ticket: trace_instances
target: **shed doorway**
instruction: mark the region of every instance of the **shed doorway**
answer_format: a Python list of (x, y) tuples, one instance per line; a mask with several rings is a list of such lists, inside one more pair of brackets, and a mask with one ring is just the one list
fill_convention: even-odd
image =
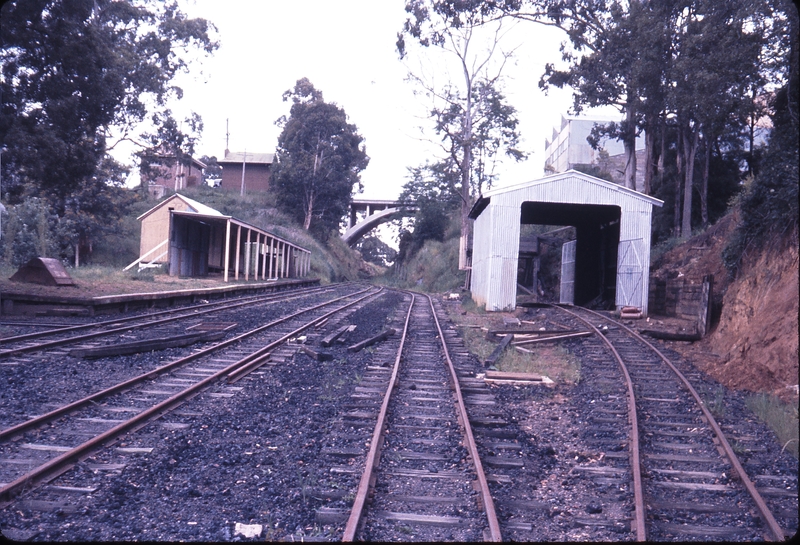
[[(575, 228), (576, 238), (565, 245), (562, 256), (567, 255), (571, 263), (564, 263), (563, 256), (560, 268), (561, 282), (560, 302), (571, 303), (597, 309), (615, 309), (617, 282), (617, 259), (620, 240), (620, 229), (621, 207), (614, 205), (580, 204), (524, 201), (521, 206), (520, 223), (525, 225), (571, 226)], [(569, 268), (565, 273), (564, 264)]]

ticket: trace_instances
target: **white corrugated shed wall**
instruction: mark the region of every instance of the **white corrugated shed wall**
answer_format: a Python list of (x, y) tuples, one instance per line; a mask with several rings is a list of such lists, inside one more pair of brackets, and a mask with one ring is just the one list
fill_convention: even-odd
[[(518, 259), (521, 205), (525, 201), (582, 204), (615, 205), (621, 207), (620, 244), (634, 244), (638, 251), (635, 258), (632, 254), (618, 255), (617, 296), (616, 305), (620, 307), (625, 305), (636, 306), (647, 312), (650, 238), (652, 205), (647, 196), (638, 197), (617, 185), (572, 171), (511, 188), (506, 188), (486, 194), (492, 200), (475, 221), (471, 290), (476, 304), (484, 305), (487, 311), (512, 311), (516, 305), (517, 263)], [(639, 275), (620, 275), (620, 266), (635, 267), (637, 262), (641, 271)]]
[[(473, 238), (473, 257), (471, 281), (471, 288), (476, 305), (486, 305), (486, 311), (513, 310), (516, 305), (516, 279), (518, 263), (520, 226), (520, 205), (505, 206), (491, 204), (475, 221), (475, 232), (498, 234), (498, 236), (482, 236)], [(507, 301), (510, 299), (513, 303), (497, 306), (496, 301)]]

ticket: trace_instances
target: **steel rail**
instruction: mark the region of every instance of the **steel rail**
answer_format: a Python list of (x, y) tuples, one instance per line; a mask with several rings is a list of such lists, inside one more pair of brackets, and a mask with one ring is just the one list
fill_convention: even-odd
[(576, 313), (557, 304), (556, 307), (578, 319), (595, 332), (598, 336), (610, 350), (619, 364), (625, 379), (628, 397), (628, 416), (630, 427), (631, 461), (631, 470), (634, 482), (634, 527), (637, 541), (647, 541), (645, 518), (645, 509), (642, 478), (638, 425), (638, 418), (634, 391), (631, 377), (623, 360), (611, 342), (590, 322)]
[(0, 431), (0, 440), (4, 440), (51, 420), (55, 419), (83, 406), (124, 390), (144, 381), (233, 344), (300, 315), (315, 309), (370, 290), (372, 288), (356, 292), (326, 302), (320, 305), (308, 308), (269, 323), (179, 359), (95, 393), (39, 416)]
[(391, 393), (396, 385), (402, 355), (406, 340), (411, 316), (416, 297), (412, 292), (409, 306), (400, 340), (400, 344), (390, 378), (373, 433), (365, 465), (365, 469), (358, 486), (352, 509), (342, 537), (342, 541), (349, 542), (354, 541), (356, 532), (364, 512), (368, 495), (373, 482), (373, 476), (379, 460), (383, 443), (387, 414)]
[[(169, 309), (148, 314), (77, 325), (61, 326), (57, 329), (30, 333), (10, 337), (0, 338), (0, 344), (4, 344), (82, 330), (137, 321), (145, 321), (141, 326), (128, 326), (106, 330), (102, 332), (83, 336), (77, 336), (66, 339), (52, 341), (52, 344), (44, 343), (30, 347), (0, 351), (0, 357), (38, 350), (49, 347), (87, 339), (106, 334), (129, 330), (133, 327), (141, 327), (155, 325), (183, 318), (203, 315), (214, 311), (231, 309), (256, 302), (267, 302), (274, 299), (281, 299), (288, 295), (303, 295), (325, 290), (330, 288), (324, 287), (316, 287), (314, 288), (302, 288), (288, 293), (251, 296), (233, 301), (227, 301), (203, 303), (175, 309)], [(180, 314), (179, 315), (154, 321), (152, 319), (160, 316)]]
[[(66, 452), (50, 460), (33, 470), (0, 488), (0, 508), (5, 507), (12, 499), (26, 488), (51, 479), (66, 471), (71, 465), (83, 458), (95, 449), (114, 441), (121, 435), (135, 428), (161, 416), (215, 381), (251, 363), (251, 357), (248, 355), (163, 401)], [(269, 344), (273, 347), (292, 335), (298, 334), (322, 319), (318, 318), (295, 330), (280, 340)], [(381, 291), (382, 287), (375, 293), (366, 295), (360, 299), (340, 307), (337, 311), (342, 310)], [(373, 288), (369, 288), (349, 296), (361, 294)], [(291, 316), (293, 317), (313, 309), (307, 309)], [(286, 321), (288, 317), (279, 321)]]
[(446, 344), (444, 335), (431, 297), (426, 294), (431, 309), (448, 366), (452, 385), (457, 397), (457, 409), (461, 418), (467, 440), (467, 448), (471, 455), (478, 479), (482, 499), (489, 525), (491, 541), (502, 542), (502, 537), (500, 532), (499, 523), (491, 494), (471, 427), (457, 375)]
[(773, 538), (778, 541), (786, 540), (785, 534), (756, 487), (750, 479), (724, 434), (721, 428), (694, 387), (678, 368), (656, 347), (636, 332), (622, 323), (587, 309), (583, 309), (606, 320), (611, 321), (625, 330), (635, 338), (653, 350), (659, 357), (673, 371), (693, 397), (707, 420), (740, 480), (756, 504), (761, 517), (770, 530)]
[[(350, 542), (355, 540), (355, 536), (365, 508), (370, 489), (374, 483), (374, 473), (380, 458), (381, 449), (383, 444), (387, 413), (392, 391), (395, 387), (414, 303), (418, 294), (408, 292), (412, 298), (407, 314), (397, 354), (390, 379), (373, 434), (366, 462), (366, 467), (359, 484), (351, 513), (344, 531), (342, 541)], [(470, 454), (477, 476), (484, 508), (489, 525), (491, 541), (502, 542), (497, 515), (471, 428), (456, 374), (431, 297), (424, 294), (428, 301), (444, 352), (448, 367), (451, 385), (456, 394), (457, 411), (463, 424), (467, 448)]]

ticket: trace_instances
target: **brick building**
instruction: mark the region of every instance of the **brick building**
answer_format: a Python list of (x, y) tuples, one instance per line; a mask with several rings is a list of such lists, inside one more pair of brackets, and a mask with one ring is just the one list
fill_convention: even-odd
[(241, 194), (246, 194), (250, 192), (261, 192), (269, 190), (271, 168), (275, 155), (271, 153), (233, 152), (226, 151), (224, 158), (216, 161), (222, 168), (222, 180), (220, 186), (223, 190), (232, 191), (237, 191)]
[(203, 178), (202, 172), (206, 165), (200, 161), (189, 156), (179, 157), (173, 154), (156, 152), (156, 153), (142, 157), (142, 166), (140, 175), (143, 181), (146, 181), (148, 193), (158, 200), (164, 196), (167, 189), (177, 192), (189, 187), (193, 187), (202, 184)]

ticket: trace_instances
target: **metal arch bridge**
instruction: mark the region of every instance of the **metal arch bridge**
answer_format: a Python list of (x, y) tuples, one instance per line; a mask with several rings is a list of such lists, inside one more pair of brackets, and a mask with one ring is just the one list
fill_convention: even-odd
[[(408, 215), (416, 210), (416, 205), (393, 200), (365, 200), (351, 200), (348, 215), (348, 228), (341, 237), (343, 241), (352, 247), (367, 233), (381, 224), (403, 215)], [(366, 212), (366, 216), (363, 220), (357, 221), (358, 212)]]

